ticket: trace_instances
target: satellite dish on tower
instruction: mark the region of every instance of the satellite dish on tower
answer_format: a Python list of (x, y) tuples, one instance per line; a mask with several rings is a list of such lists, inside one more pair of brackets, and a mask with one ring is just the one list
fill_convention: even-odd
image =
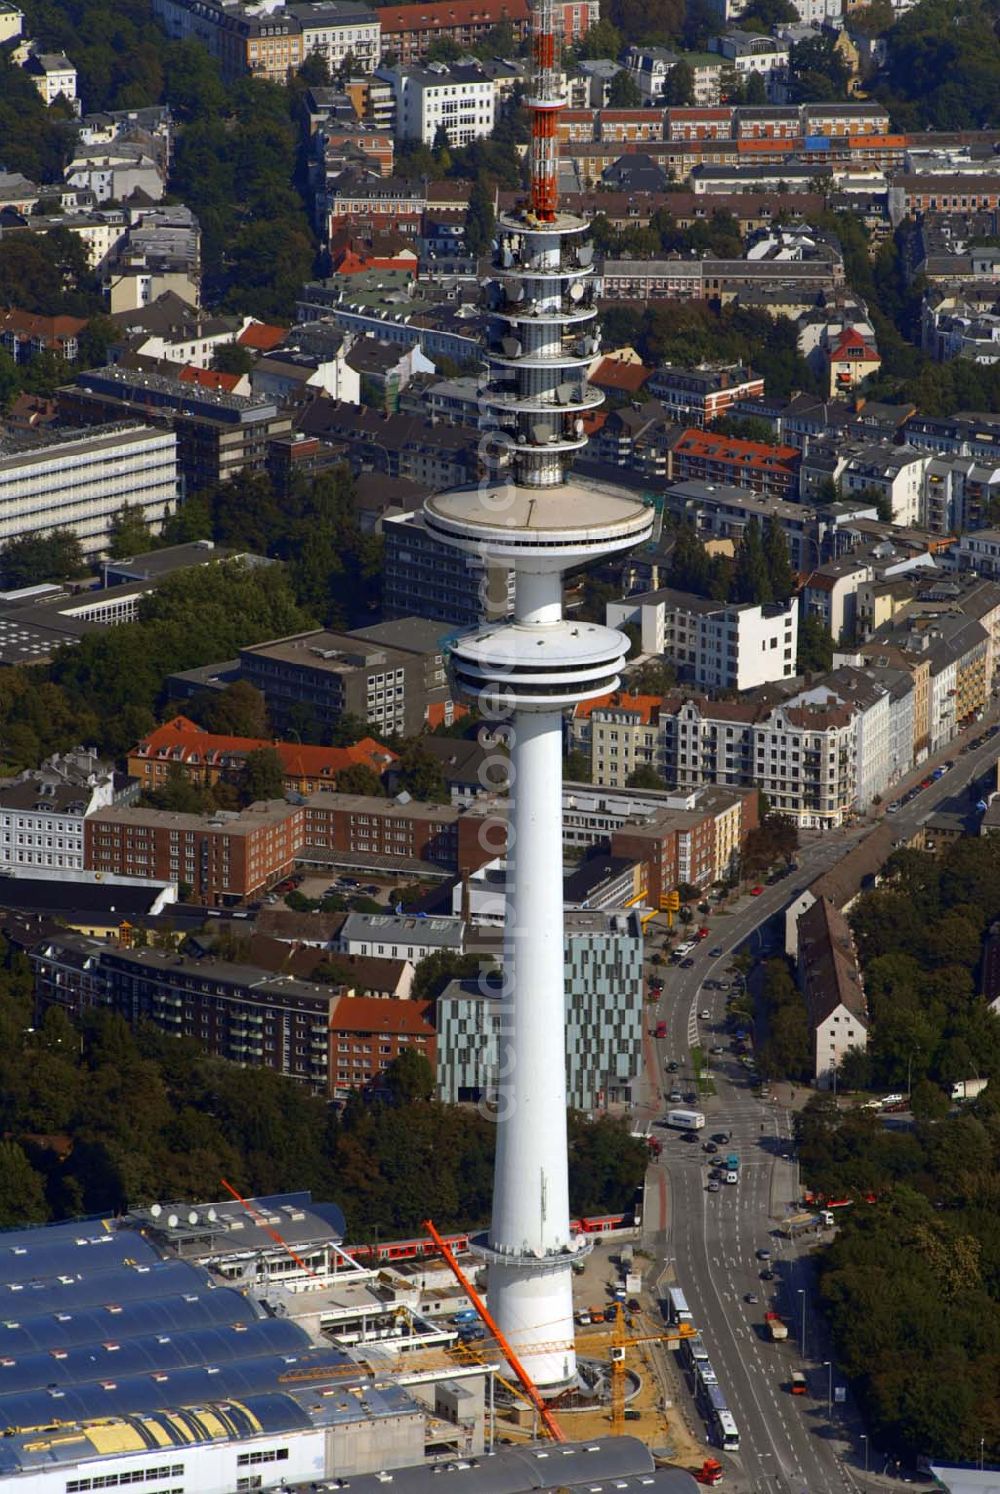
[(178, 1215), (171, 1213), (167, 1218), (167, 1224), (169, 1228), (173, 1229), (177, 1227), (179, 1223)]
[(150, 1213), (154, 1219), (159, 1218), (162, 1212), (162, 1206), (158, 1203), (151, 1204)]
[(577, 255), (578, 261), (581, 267), (588, 267), (593, 261), (593, 246), (590, 244), (586, 244), (579, 247)]
[(583, 297), (585, 293), (585, 287), (580, 281), (575, 281), (570, 284), (568, 295), (573, 302), (579, 302)]

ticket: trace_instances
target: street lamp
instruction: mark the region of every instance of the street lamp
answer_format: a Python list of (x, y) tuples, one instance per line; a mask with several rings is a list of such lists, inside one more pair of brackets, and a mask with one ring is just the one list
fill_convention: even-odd
[(984, 1451), (985, 1437), (981, 1435), (980, 1442), (979, 1470), (983, 1472), (984, 1464)]
[(831, 1361), (824, 1361), (823, 1364), (828, 1370), (828, 1420), (832, 1420), (832, 1393), (833, 1367)]
[(864, 1474), (867, 1481), (869, 1469), (869, 1442), (867, 1434), (861, 1433), (860, 1437), (864, 1445), (865, 1461)]
[(800, 1288), (797, 1292), (801, 1299), (801, 1351), (803, 1359), (806, 1357), (806, 1295), (805, 1290)]

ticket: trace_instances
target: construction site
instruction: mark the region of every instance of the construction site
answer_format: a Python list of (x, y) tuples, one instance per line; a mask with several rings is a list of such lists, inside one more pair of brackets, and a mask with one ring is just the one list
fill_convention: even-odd
[[(364, 1260), (365, 1251), (344, 1247), (340, 1211), (303, 1194), (248, 1200), (234, 1196), (209, 1204), (157, 1204), (126, 1216), (7, 1232), (0, 1253), (0, 1289), (8, 1311), (0, 1329), (0, 1488), (43, 1494), (76, 1494), (142, 1482), (178, 1494), (241, 1494), (248, 1489), (375, 1489), (390, 1471), (394, 1489), (423, 1489), (428, 1471), (447, 1466), (473, 1490), (654, 1488), (677, 1494), (714, 1481), (713, 1468), (672, 1408), (669, 1350), (686, 1334), (666, 1327), (651, 1304), (615, 1302), (616, 1280), (603, 1281), (604, 1322), (582, 1325), (575, 1345), (581, 1370), (576, 1387), (543, 1399), (492, 1318), (476, 1283), (481, 1267), (467, 1252), (459, 1256), (428, 1222), (428, 1237), (379, 1249), (397, 1258)], [(600, 1265), (609, 1266), (616, 1246), (603, 1243), (589, 1258), (578, 1296), (598, 1297)], [(549, 1482), (556, 1452), (561, 1456), (558, 1483)]]

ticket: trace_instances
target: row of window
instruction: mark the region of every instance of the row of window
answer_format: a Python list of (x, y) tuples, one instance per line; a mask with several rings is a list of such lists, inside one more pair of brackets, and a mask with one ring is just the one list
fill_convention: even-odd
[(241, 1467), (258, 1465), (263, 1463), (288, 1460), (289, 1454), (288, 1448), (257, 1450), (237, 1455), (237, 1466)]
[[(85, 1494), (86, 1491), (159, 1481), (170, 1478), (184, 1477), (184, 1464), (178, 1464), (137, 1470), (115, 1474), (99, 1475), (66, 1481), (66, 1494)], [(160, 1494), (183, 1494), (183, 1490), (160, 1491)]]

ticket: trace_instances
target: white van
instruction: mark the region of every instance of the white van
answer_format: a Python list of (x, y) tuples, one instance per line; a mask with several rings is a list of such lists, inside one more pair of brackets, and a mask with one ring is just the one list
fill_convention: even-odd
[(727, 1171), (724, 1180), (726, 1184), (733, 1185), (738, 1184), (739, 1179), (739, 1175), (737, 1171)]

